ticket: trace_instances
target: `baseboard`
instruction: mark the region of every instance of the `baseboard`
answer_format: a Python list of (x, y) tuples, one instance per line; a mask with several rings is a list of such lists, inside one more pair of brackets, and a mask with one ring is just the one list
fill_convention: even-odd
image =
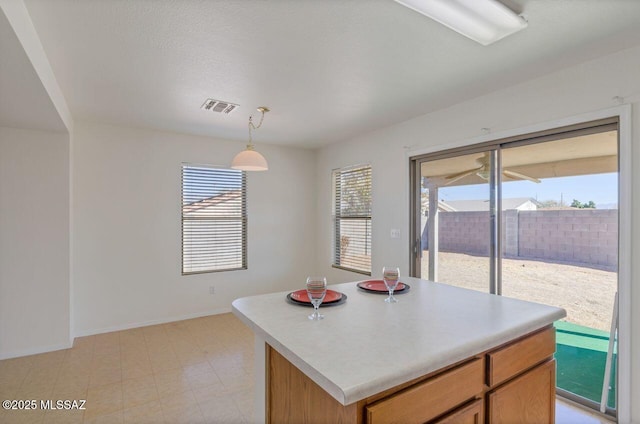
[(49, 352), (71, 348), (76, 337), (80, 337), (125, 330), (129, 329), (178, 321), (231, 312), (231, 307), (223, 308), (178, 316), (164, 318), (135, 323), (130, 323), (122, 325), (82, 331), (79, 332), (66, 343), (33, 348), (7, 352), (0, 352), (0, 360), (8, 359), (25, 356)]
[(168, 317), (159, 319), (113, 326), (95, 329), (91, 329), (79, 331), (75, 334), (75, 337), (80, 337), (125, 330), (159, 324), (163, 324), (171, 322), (184, 320), (219, 314), (227, 313), (231, 312), (231, 307), (226, 308), (222, 308), (206, 311), (178, 316)]
[(8, 359), (25, 356), (50, 352), (65, 349), (72, 347), (73, 342), (69, 341), (68, 343), (64, 343), (32, 348), (21, 350), (6, 352), (0, 352), (0, 360)]

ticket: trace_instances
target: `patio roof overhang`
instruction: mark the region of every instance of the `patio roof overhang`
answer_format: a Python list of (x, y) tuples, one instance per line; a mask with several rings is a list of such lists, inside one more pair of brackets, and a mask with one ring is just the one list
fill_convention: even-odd
[[(617, 147), (617, 130), (603, 132), (567, 138), (541, 143), (536, 143), (521, 145), (516, 148), (502, 148), (502, 167), (511, 171), (540, 179), (617, 172), (618, 168)], [(422, 175), (434, 187), (470, 185), (486, 183), (486, 181), (474, 173), (451, 183), (446, 177), (467, 170), (478, 168), (484, 153), (480, 152), (422, 163)], [(503, 175), (503, 181), (514, 181), (516, 180)]]

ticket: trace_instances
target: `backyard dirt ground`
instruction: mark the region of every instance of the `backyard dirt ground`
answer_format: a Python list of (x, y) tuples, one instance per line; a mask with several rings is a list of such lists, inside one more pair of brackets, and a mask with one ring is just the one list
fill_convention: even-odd
[[(588, 267), (583, 264), (556, 263), (534, 260), (512, 259), (502, 259), (502, 295), (560, 307), (567, 311), (566, 320), (573, 323), (610, 332), (614, 298), (617, 287), (617, 272)], [(447, 253), (439, 252), (439, 277), (437, 281), (463, 287), (488, 292), (489, 271), (488, 258), (457, 253)], [(423, 279), (428, 275), (428, 252), (424, 251), (422, 270)]]

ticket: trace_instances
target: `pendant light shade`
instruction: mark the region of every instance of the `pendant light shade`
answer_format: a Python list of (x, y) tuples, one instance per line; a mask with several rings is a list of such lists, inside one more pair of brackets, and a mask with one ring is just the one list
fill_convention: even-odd
[(263, 155), (258, 152), (254, 150), (253, 145), (247, 145), (246, 149), (236, 155), (232, 162), (231, 168), (246, 171), (264, 171), (268, 170), (268, 165), (266, 160)]
[(258, 125), (253, 125), (252, 118), (250, 115), (248, 124), (249, 134), (249, 144), (247, 144), (246, 149), (236, 155), (231, 164), (231, 168), (244, 171), (264, 171), (268, 170), (268, 165), (266, 159), (259, 152), (255, 151), (252, 140), (252, 130), (258, 129), (262, 124), (264, 118), (264, 114), (270, 110), (266, 107), (260, 107), (257, 109), (261, 114), (261, 118)]

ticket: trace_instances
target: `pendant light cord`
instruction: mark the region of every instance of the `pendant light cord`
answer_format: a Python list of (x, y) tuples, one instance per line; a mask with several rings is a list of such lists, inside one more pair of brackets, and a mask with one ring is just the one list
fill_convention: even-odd
[(267, 108), (262, 107), (258, 109), (261, 113), (261, 117), (260, 121), (257, 126), (253, 124), (252, 117), (251, 115), (249, 118), (248, 126), (249, 130), (249, 143), (248, 148), (249, 146), (253, 147), (252, 138), (252, 130), (256, 130), (256, 129), (260, 128), (263, 122), (265, 112), (269, 110)]

